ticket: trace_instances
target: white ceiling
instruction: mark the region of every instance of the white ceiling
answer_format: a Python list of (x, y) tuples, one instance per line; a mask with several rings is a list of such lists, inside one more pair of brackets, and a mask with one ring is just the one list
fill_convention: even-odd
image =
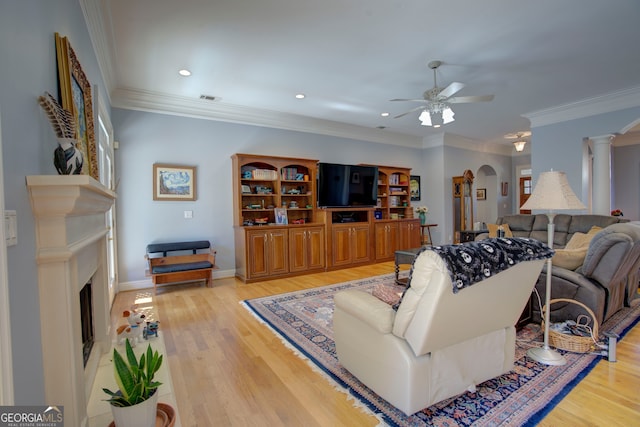
[[(379, 140), (418, 141), (444, 131), (475, 140), (511, 144), (503, 135), (530, 129), (529, 117), (555, 107), (573, 105), (587, 99), (613, 94), (640, 95), (640, 5), (637, 0), (444, 0), (213, 0), (83, 0), (84, 12), (91, 15), (91, 6), (100, 17), (97, 24), (87, 19), (114, 106), (190, 114), (237, 122), (254, 122), (273, 126), (346, 135), (381, 135)], [(392, 118), (418, 105), (410, 102), (389, 102), (393, 98), (420, 98), (423, 92), (433, 86), (433, 75), (427, 64), (431, 59), (444, 61), (437, 74), (441, 88), (454, 81), (466, 84), (458, 96), (495, 94), (493, 102), (453, 105), (456, 121), (437, 129), (421, 126), (415, 112), (398, 119)], [(177, 75), (180, 68), (192, 70), (191, 78)], [(213, 102), (198, 99), (202, 94), (220, 98)], [(308, 96), (303, 101), (293, 98), (300, 91)], [(381, 117), (381, 112), (389, 112), (391, 117)], [(632, 102), (640, 106), (640, 96)]]

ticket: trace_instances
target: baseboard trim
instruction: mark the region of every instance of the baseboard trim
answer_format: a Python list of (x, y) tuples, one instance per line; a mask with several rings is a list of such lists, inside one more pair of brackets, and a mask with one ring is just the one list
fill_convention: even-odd
[[(151, 279), (146, 279), (137, 281), (121, 282), (119, 284), (119, 292), (148, 289), (153, 288), (153, 284)], [(215, 270), (213, 273), (213, 280), (217, 279), (230, 278), (235, 277), (235, 269), (228, 270)]]

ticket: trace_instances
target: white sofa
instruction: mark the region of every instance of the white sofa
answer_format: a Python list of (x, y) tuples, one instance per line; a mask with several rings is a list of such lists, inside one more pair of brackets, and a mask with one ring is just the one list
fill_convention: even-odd
[(366, 292), (355, 290), (342, 291), (335, 296), (334, 335), (338, 359), (342, 365), (372, 390), (408, 415), (447, 398), (460, 394), (480, 383), (510, 371), (513, 367), (515, 355), (515, 325), (527, 302), (543, 266), (544, 259), (520, 262), (511, 267), (454, 294), (447, 266), (441, 257), (431, 250), (425, 250), (414, 262), (410, 285), (397, 309)]

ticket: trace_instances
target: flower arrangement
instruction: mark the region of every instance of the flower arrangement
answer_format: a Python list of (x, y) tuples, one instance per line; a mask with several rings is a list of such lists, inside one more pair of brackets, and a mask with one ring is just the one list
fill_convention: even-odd
[(416, 212), (420, 214), (424, 214), (428, 213), (429, 209), (428, 207), (424, 206), (418, 206), (420, 207), (416, 207)]
[(612, 210), (611, 213), (612, 216), (623, 216), (623, 212), (619, 209), (614, 209), (616, 210)]

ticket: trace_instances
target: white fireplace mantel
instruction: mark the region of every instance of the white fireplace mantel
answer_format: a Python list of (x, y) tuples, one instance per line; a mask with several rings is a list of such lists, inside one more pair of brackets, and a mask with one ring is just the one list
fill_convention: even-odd
[[(42, 350), (46, 403), (65, 406), (65, 420), (71, 425), (83, 426), (87, 424), (87, 403), (100, 355), (110, 348), (110, 326), (106, 248), (107, 228), (105, 214), (113, 205), (116, 194), (91, 177), (84, 175), (26, 176), (35, 223), (36, 237), (36, 255), (40, 308)], [(94, 331), (94, 345), (87, 367), (83, 367), (82, 339), (79, 296), (80, 290), (90, 279), (92, 283)]]

